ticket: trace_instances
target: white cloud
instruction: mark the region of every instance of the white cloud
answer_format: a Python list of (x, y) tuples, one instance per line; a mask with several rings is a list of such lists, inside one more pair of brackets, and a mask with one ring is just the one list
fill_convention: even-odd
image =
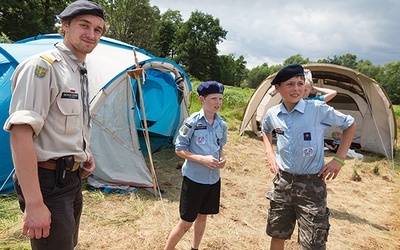
[(180, 11), (185, 21), (190, 17), (191, 12), (197, 10), (219, 19), (221, 26), (229, 32), (223, 43), (218, 46), (221, 54), (233, 54), (237, 57), (243, 55), (248, 63), (248, 68), (252, 68), (263, 63), (268, 63), (269, 65), (282, 63), (286, 58), (299, 53), (305, 58), (315, 60), (352, 53), (359, 59), (369, 60), (373, 63), (382, 65), (388, 62), (400, 60), (400, 16), (398, 12), (400, 8), (400, 1), (394, 0), (349, 0), (327, 1), (312, 0), (296, 1), (290, 0), (286, 1), (260, 0), (247, 1), (243, 0), (209, 0), (197, 1), (177, 0), (172, 1), (160, 0), (151, 0), (150, 4), (158, 6), (161, 12), (171, 9)]

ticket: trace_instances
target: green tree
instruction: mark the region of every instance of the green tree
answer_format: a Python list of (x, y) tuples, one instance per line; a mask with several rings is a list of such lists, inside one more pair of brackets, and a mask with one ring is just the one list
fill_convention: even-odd
[(318, 60), (318, 62), (325, 63), (329, 63), (337, 65), (339, 65), (353, 69), (356, 69), (357, 67), (357, 56), (349, 53), (340, 56), (334, 55), (333, 58), (328, 57), (327, 59)]
[(357, 63), (357, 56), (349, 53), (343, 55), (338, 58), (339, 65), (341, 65), (352, 69), (356, 69)]
[(1, 32), (0, 41), (0, 43), (12, 43), (12, 40), (10, 39), (9, 38), (5, 33)]
[(377, 78), (379, 73), (381, 69), (381, 66), (378, 65), (378, 66), (373, 65), (371, 61), (367, 60), (361, 60), (359, 61), (358, 61), (356, 66), (356, 70), (376, 80), (378, 80)]
[(400, 79), (400, 61), (396, 61), (398, 62), (391, 62), (384, 65), (381, 69), (377, 77), (378, 82), (379, 82), (386, 91), (393, 104), (400, 104), (400, 83), (399, 85)]
[(170, 59), (174, 59), (176, 49), (178, 45), (176, 42), (177, 38), (177, 31), (181, 28), (183, 21), (182, 17), (179, 11), (173, 10), (168, 9), (166, 12), (161, 15), (161, 23), (159, 27), (158, 34), (158, 42), (160, 50), (160, 57), (169, 57)]
[(0, 6), (0, 30), (12, 40), (15, 41), (40, 34), (53, 33), (57, 31), (55, 24), (57, 23), (57, 17), (67, 5), (69, 1), (53, 0), (2, 0), (2, 4)]
[(246, 67), (247, 62), (246, 62), (244, 57), (242, 55), (237, 59), (235, 61), (235, 75), (234, 86), (241, 86), (244, 81), (245, 77), (246, 78), (249, 71)]
[(191, 13), (191, 15), (188, 20), (184, 23), (178, 33), (177, 40), (178, 44), (176, 61), (184, 66), (189, 73), (200, 80), (205, 80), (214, 79), (218, 77), (220, 73), (218, 68), (214, 66), (218, 64), (218, 51), (217, 46), (225, 37), (227, 33), (221, 26), (218, 18), (214, 19), (212, 15), (207, 14), (197, 11)]
[(225, 85), (234, 86), (235, 78), (235, 61), (233, 53), (228, 55), (220, 55), (219, 58), (219, 62), (217, 67), (221, 68), (220, 69), (220, 74), (219, 78), (216, 78), (217, 81), (221, 82)]
[(286, 59), (283, 63), (284, 67), (285, 65), (294, 64), (306, 64), (310, 62), (309, 58), (304, 59), (300, 53), (295, 55), (294, 55)]
[(246, 79), (246, 83), (249, 88), (257, 88), (261, 82), (274, 72), (272, 72), (267, 63), (264, 63), (264, 64), (257, 66), (249, 71)]
[(220, 77), (215, 79), (219, 81), (226, 85), (235, 86), (241, 86), (242, 82), (243, 82), (247, 75), (248, 70), (246, 67), (247, 62), (245, 61), (243, 56), (239, 56), (239, 58), (235, 60), (235, 56), (232, 52), (232, 54), (226, 55), (220, 55), (219, 57), (219, 61), (218, 65), (216, 65), (220, 70)]
[(108, 15), (108, 20), (110, 27), (107, 36), (133, 45), (144, 49), (153, 54), (158, 55), (160, 52), (158, 45), (157, 31), (160, 24), (160, 12), (157, 6), (151, 6), (149, 0), (99, 0), (98, 2), (106, 11)]

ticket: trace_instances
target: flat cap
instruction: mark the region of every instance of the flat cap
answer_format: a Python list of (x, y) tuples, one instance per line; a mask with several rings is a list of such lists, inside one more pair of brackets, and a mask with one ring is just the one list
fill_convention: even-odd
[(106, 14), (105, 10), (96, 3), (93, 2), (88, 0), (79, 0), (72, 3), (63, 10), (59, 17), (61, 20), (66, 19), (72, 18), (79, 15), (89, 14), (97, 16), (105, 20), (106, 16)]
[(272, 79), (271, 85), (272, 85), (284, 82), (295, 76), (304, 76), (304, 68), (299, 64), (291, 64), (284, 67), (278, 72), (273, 80)]
[(214, 94), (216, 93), (223, 94), (224, 90), (224, 88), (223, 84), (215, 81), (208, 81), (200, 84), (197, 89), (199, 96), (204, 96), (210, 94)]

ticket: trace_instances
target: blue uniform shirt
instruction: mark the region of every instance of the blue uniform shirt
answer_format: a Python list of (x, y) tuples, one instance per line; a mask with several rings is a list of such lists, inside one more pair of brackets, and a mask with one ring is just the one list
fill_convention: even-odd
[[(196, 112), (186, 119), (180, 129), (178, 135), (175, 140), (175, 150), (187, 150), (195, 154), (204, 155), (212, 155), (215, 159), (220, 159), (220, 153), (227, 140), (227, 126), (225, 121), (217, 114), (215, 114), (215, 119), (211, 126), (206, 120), (203, 109), (198, 112)], [(216, 168), (212, 170), (199, 163), (186, 160), (185, 161), (182, 167), (182, 175), (187, 177), (193, 181), (203, 184), (215, 184), (220, 178), (220, 169)]]
[(337, 126), (343, 130), (354, 124), (354, 118), (349, 115), (344, 115), (325, 103), (320, 101), (316, 101), (300, 100), (292, 111), (288, 112), (282, 103), (273, 107), (268, 110), (262, 125), (262, 131), (266, 133), (271, 133), (275, 129), (277, 138), (276, 159), (278, 165), (281, 170), (294, 174), (316, 174), (324, 167), (324, 130), (331, 126)]

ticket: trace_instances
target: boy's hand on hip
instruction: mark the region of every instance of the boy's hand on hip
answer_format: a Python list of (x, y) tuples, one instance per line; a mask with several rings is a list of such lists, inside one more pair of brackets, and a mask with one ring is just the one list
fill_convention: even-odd
[(338, 162), (334, 160), (332, 160), (326, 164), (321, 170), (318, 174), (319, 178), (320, 177), (324, 180), (328, 180), (332, 179), (332, 180), (336, 178), (338, 174), (342, 167), (342, 165)]

